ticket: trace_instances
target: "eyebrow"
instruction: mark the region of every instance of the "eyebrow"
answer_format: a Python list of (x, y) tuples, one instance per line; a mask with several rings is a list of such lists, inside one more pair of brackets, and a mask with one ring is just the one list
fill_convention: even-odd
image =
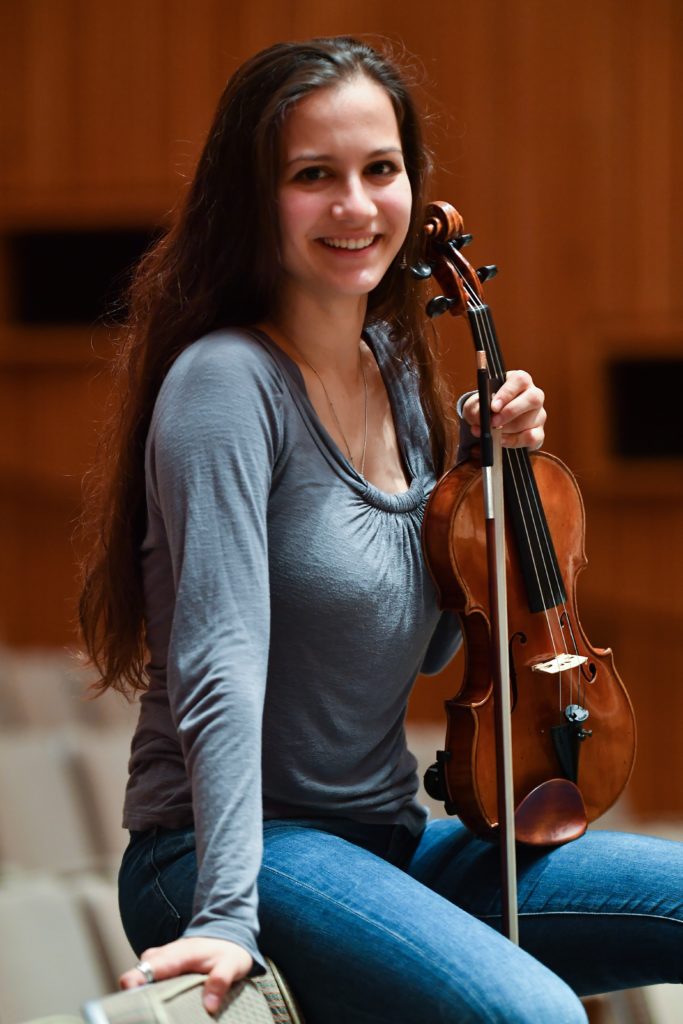
[[(333, 161), (334, 157), (330, 154), (303, 153), (286, 162), (285, 166), (288, 167), (293, 164), (299, 162), (316, 162)], [(388, 146), (374, 150), (367, 155), (367, 159), (372, 159), (392, 153), (396, 153), (403, 156), (403, 150), (399, 147)]]

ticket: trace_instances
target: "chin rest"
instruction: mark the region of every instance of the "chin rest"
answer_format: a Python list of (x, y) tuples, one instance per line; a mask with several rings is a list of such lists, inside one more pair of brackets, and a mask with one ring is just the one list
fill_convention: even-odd
[(515, 810), (515, 836), (518, 841), (529, 845), (540, 846), (558, 846), (578, 838), (585, 833), (588, 823), (586, 811), (582, 796), (577, 786), (571, 781), (560, 778), (548, 780), (536, 787), (524, 798)]

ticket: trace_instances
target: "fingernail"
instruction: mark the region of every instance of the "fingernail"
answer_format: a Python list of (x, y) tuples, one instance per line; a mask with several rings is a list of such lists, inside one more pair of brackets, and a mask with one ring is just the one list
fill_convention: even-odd
[(204, 998), (204, 1005), (207, 1012), (213, 1014), (219, 1009), (220, 1001), (217, 995), (213, 994), (207, 994)]

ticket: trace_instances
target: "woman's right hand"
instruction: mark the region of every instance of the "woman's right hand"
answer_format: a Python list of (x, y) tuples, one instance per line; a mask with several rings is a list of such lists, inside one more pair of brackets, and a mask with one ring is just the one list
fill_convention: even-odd
[[(251, 969), (253, 962), (251, 955), (241, 946), (231, 941), (195, 936), (179, 939), (160, 947), (153, 947), (144, 951), (140, 959), (150, 966), (155, 982), (189, 973), (199, 973), (208, 975), (203, 992), (203, 1004), (208, 1013), (215, 1014), (219, 1009), (231, 985), (247, 975)], [(133, 968), (122, 975), (119, 981), (121, 989), (130, 989), (146, 984), (144, 976), (138, 968)]]

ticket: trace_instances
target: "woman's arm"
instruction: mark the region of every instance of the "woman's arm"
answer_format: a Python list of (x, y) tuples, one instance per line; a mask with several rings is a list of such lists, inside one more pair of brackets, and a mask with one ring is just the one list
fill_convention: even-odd
[[(248, 972), (253, 961), (261, 962), (257, 947), (257, 880), (262, 848), (261, 777), (261, 724), (268, 659), (270, 608), (268, 577), (267, 510), (272, 474), (281, 441), (280, 380), (270, 358), (253, 339), (217, 333), (190, 347), (173, 368), (160, 393), (150, 433), (147, 461), (149, 514), (156, 521), (158, 537), (165, 538), (173, 571), (172, 622), (166, 665), (168, 697), (192, 791), (198, 869), (193, 918), (181, 939), (144, 953), (158, 979), (192, 971), (209, 972), (205, 997), (222, 997), (230, 983)], [(123, 986), (140, 984), (143, 975), (134, 970), (122, 976)]]

